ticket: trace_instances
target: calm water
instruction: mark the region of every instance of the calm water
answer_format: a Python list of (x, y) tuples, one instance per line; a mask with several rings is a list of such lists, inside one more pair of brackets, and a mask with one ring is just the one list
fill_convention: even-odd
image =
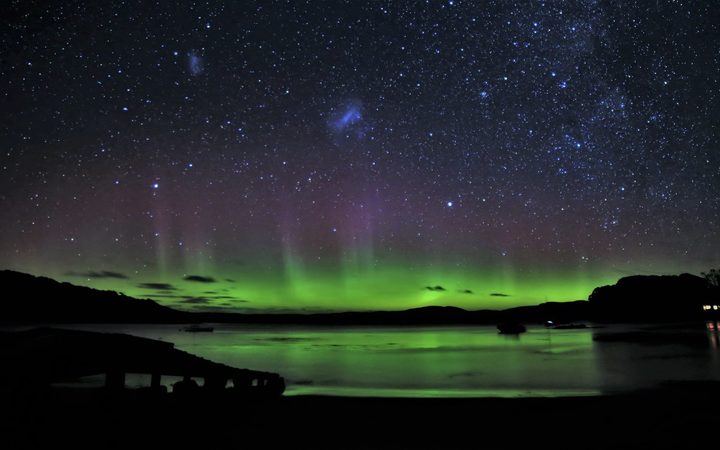
[(461, 396), (540, 396), (595, 395), (651, 387), (668, 380), (720, 380), (720, 353), (717, 349), (717, 333), (700, 328), (676, 330), (680, 334), (693, 339), (645, 344), (622, 342), (595, 342), (593, 334), (629, 331), (630, 327), (618, 328), (567, 330), (548, 330), (541, 327), (530, 327), (526, 333), (517, 337), (499, 335), (494, 327), (429, 327), (395, 328), (246, 326), (217, 324), (213, 333), (189, 333), (180, 331), (178, 325), (75, 326), (84, 329), (119, 332), (173, 342), (178, 348), (206, 358), (233, 366), (280, 373), (287, 381), (286, 395), (309, 394), (446, 397)]

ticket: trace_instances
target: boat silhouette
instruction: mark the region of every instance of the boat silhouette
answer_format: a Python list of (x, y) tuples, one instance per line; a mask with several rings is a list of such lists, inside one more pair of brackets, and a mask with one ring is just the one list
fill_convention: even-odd
[(522, 324), (511, 322), (506, 323), (502, 323), (497, 325), (500, 334), (519, 334), (527, 331), (526, 327)]
[(203, 326), (196, 324), (195, 324), (182, 329), (182, 330), (186, 332), (212, 332), (214, 331), (214, 327), (207, 326)]

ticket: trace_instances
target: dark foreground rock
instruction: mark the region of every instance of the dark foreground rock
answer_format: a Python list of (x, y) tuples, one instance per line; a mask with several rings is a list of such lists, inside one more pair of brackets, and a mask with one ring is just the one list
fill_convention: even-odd
[(534, 447), (601, 449), (618, 448), (687, 448), (715, 442), (714, 430), (720, 417), (715, 401), (720, 391), (715, 383), (674, 387), (622, 396), (542, 399), (398, 399), (319, 397), (284, 397), (263, 401), (221, 398), (186, 400), (169, 395), (151, 396), (129, 391), (117, 396), (101, 390), (35, 392), (33, 396), (4, 392), (0, 425), (4, 448), (209, 448), (366, 448), (370, 449), (455, 448), (480, 448), (484, 449)]
[(112, 291), (104, 291), (57, 281), (52, 279), (3, 269), (0, 273), (0, 291), (2, 295), (0, 322), (5, 323), (163, 323), (179, 323), (191, 321), (192, 316), (188, 313), (171, 309), (148, 299), (137, 299)]

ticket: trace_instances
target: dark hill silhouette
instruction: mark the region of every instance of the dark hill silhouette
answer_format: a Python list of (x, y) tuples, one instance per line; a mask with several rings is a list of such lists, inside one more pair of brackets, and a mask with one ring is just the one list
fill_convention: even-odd
[(469, 311), (461, 308), (448, 306), (431, 306), (398, 311), (348, 312), (312, 314), (247, 314), (213, 313), (198, 314), (204, 322), (212, 322), (286, 324), (350, 325), (493, 325), (503, 322), (543, 323), (549, 319), (559, 323), (573, 321), (586, 320), (589, 314), (587, 301), (575, 301), (573, 302), (549, 302), (534, 306), (529, 306), (500, 310), (487, 310)]
[(15, 323), (29, 322), (34, 323), (77, 323), (88, 322), (111, 323), (149, 323), (186, 322), (190, 320), (190, 314), (162, 306), (151, 300), (140, 300), (112, 291), (104, 291), (57, 281), (51, 279), (3, 269), (0, 273), (0, 288), (3, 292), (2, 310), (0, 321)]
[(615, 285), (604, 286), (596, 288), (589, 297), (592, 320), (607, 322), (623, 322), (636, 321), (640, 322), (694, 320), (705, 317), (702, 306), (706, 304), (717, 304), (720, 300), (720, 288), (711, 284), (704, 278), (685, 273), (677, 276), (631, 276), (620, 279)]

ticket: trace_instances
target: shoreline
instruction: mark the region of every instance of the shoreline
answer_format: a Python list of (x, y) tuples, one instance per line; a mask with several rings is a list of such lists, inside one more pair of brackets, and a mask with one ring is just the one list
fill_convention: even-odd
[[(8, 370), (0, 387), (0, 436), (11, 444), (6, 448), (46, 448), (50, 445), (77, 448), (228, 448), (232, 447), (255, 448), (503, 448), (551, 443), (553, 447), (622, 448), (630, 446), (661, 448), (688, 448), (689, 444), (714, 443), (713, 430), (720, 417), (715, 399), (720, 398), (720, 381), (666, 382), (654, 389), (649, 384), (630, 392), (575, 396), (539, 397), (395, 397), (312, 395), (266, 396), (261, 391), (202, 389), (169, 394), (160, 387), (139, 389), (56, 387), (22, 375), (35, 373), (26, 369), (36, 363), (54, 375), (45, 379), (67, 379), (60, 367), (72, 368), (84, 360), (90, 373), (125, 362), (129, 371), (153, 372), (152, 368), (180, 375), (185, 369), (200, 377), (206, 365), (210, 376), (214, 370), (242, 370), (215, 364), (173, 348), (170, 343), (116, 334), (41, 329), (16, 336), (30, 340), (12, 341), (8, 335), (6, 363), (20, 357), (15, 366), (22, 369), (13, 378)], [(622, 365), (616, 375), (632, 377), (632, 370)], [(173, 356), (182, 357), (183, 365), (175, 367)]]
[(662, 388), (623, 394), (583, 397), (527, 398), (415, 398), (349, 397), (302, 395), (265, 400), (226, 396), (184, 399), (168, 394), (163, 396), (127, 391), (122, 395), (89, 391), (51, 390), (28, 399), (16, 391), (13, 399), (3, 401), (0, 431), (8, 438), (26, 448), (67, 443), (75, 446), (101, 448), (126, 448), (142, 444), (180, 448), (207, 445), (211, 448), (248, 445), (252, 448), (288, 447), (307, 448), (479, 448), (496, 448), (552, 442), (553, 446), (562, 448), (579, 445), (590, 448), (623, 447), (630, 444), (662, 448), (714, 441), (712, 432), (720, 414), (713, 401), (720, 396), (720, 382), (670, 384)]

